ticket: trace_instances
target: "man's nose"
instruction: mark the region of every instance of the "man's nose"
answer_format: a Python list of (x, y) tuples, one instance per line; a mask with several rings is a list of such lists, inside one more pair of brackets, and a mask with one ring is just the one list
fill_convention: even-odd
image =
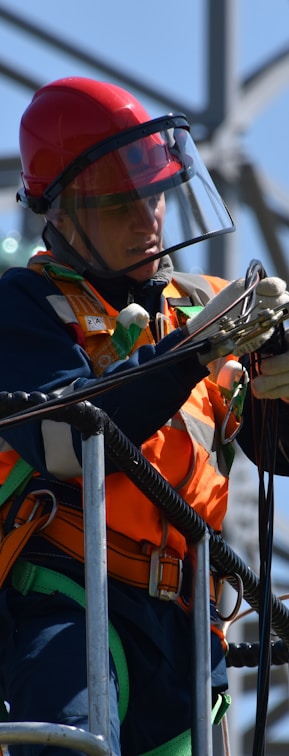
[(141, 199), (134, 202), (131, 208), (132, 218), (132, 222), (134, 226), (137, 230), (157, 230), (158, 224), (156, 211), (156, 207), (150, 203), (150, 201), (145, 199)]

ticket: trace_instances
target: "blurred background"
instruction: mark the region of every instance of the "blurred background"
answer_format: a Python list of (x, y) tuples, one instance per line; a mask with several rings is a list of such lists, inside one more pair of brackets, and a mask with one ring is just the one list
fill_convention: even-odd
[[(196, 245), (179, 255), (178, 268), (188, 271), (216, 274), (229, 279), (244, 275), (251, 259), (260, 259), (268, 275), (278, 274), (289, 282), (289, 4), (288, 0), (211, 0), (191, 0), (137, 3), (132, 0), (115, 1), (83, 0), (79, 4), (64, 0), (52, 0), (42, 5), (36, 0), (24, 4), (19, 0), (0, 1), (0, 64), (1, 86), (0, 154), (0, 272), (12, 265), (23, 265), (31, 254), (41, 246), (41, 220), (16, 205), (15, 196), (20, 184), (20, 165), (18, 151), (18, 133), (20, 118), (36, 89), (51, 80), (71, 75), (89, 76), (124, 86), (140, 99), (153, 118), (168, 112), (184, 112), (190, 121), (192, 134), (204, 160), (235, 220), (237, 232)], [(233, 475), (229, 510), (225, 524), (225, 537), (238, 554), (258, 574), (258, 478), (255, 468), (239, 452)], [(251, 755), (256, 711), (256, 670), (229, 668), (230, 684), (233, 702), (228, 719), (233, 756)], [(283, 756), (289, 749), (288, 667), (272, 667), (266, 742), (266, 756)], [(274, 548), (272, 572), (273, 590), (277, 596), (287, 594), (289, 581), (288, 539), (289, 535), (289, 482), (275, 476)], [(231, 626), (228, 637), (231, 642), (258, 640), (257, 617), (252, 613)], [(235, 599), (232, 589), (226, 598), (229, 608)], [(219, 754), (221, 748), (216, 741), (214, 750)]]

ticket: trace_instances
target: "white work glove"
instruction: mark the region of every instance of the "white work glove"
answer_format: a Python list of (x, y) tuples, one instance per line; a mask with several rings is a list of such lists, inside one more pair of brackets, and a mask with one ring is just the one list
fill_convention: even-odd
[[(235, 306), (225, 312), (244, 292), (244, 285), (245, 281), (242, 277), (229, 284), (207, 303), (203, 310), (194, 317), (187, 320), (186, 327), (190, 335), (196, 334), (193, 342), (211, 338), (223, 329), (222, 320), (225, 317), (236, 322), (242, 311), (243, 299)], [(289, 294), (286, 290), (286, 283), (278, 277), (268, 277), (259, 281), (256, 288), (256, 302), (248, 318), (249, 322), (258, 317), (263, 310), (278, 307), (288, 308), (288, 318), (289, 316)], [(261, 333), (251, 337), (248, 333), (248, 340), (238, 346), (238, 337), (235, 333), (232, 338), (235, 344), (234, 348), (230, 350), (237, 356), (256, 351), (272, 336), (276, 326), (274, 325)], [(230, 330), (228, 330), (228, 338), (230, 335)]]
[[(251, 381), (251, 386), (252, 392), (257, 399), (276, 399), (280, 398), (289, 404), (289, 350), (284, 353), (262, 359), (260, 367), (260, 374)], [(288, 344), (289, 335), (287, 332), (286, 338)]]

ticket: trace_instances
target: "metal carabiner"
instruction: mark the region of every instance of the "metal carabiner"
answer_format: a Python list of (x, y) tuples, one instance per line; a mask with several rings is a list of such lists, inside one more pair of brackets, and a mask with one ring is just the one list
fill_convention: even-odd
[(229, 623), (233, 621), (237, 615), (239, 611), (241, 604), (243, 600), (243, 581), (238, 573), (233, 573), (230, 575), (226, 575), (219, 579), (224, 580), (228, 580), (231, 576), (237, 583), (237, 599), (234, 607), (232, 611), (228, 616), (224, 616), (216, 606), (216, 610), (218, 617), (221, 621), (225, 623)]
[(41, 503), (38, 497), (40, 495), (49, 495), (52, 500), (52, 506), (51, 511), (47, 520), (45, 524), (40, 527), (37, 532), (39, 532), (43, 530), (50, 524), (54, 517), (57, 511), (57, 503), (56, 498), (54, 494), (51, 490), (47, 489), (40, 489), (36, 491), (33, 491), (33, 495), (37, 496), (34, 506), (26, 522), (30, 522), (33, 518), (37, 510)]

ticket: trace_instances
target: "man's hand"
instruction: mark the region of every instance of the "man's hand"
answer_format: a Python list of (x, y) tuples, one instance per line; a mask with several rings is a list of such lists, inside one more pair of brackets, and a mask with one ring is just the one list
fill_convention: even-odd
[[(253, 352), (260, 348), (273, 334), (276, 325), (269, 321), (267, 326), (257, 334), (253, 332), (243, 336), (242, 341), (239, 337), (244, 320), (241, 316), (243, 301), (242, 295), (245, 291), (245, 279), (238, 279), (228, 285), (208, 303), (200, 313), (187, 321), (186, 326), (189, 334), (193, 336), (193, 342), (211, 338), (224, 329), (232, 339), (235, 344), (234, 353), (239, 356), (248, 352)], [(256, 288), (256, 297), (254, 306), (245, 321), (250, 323), (259, 318), (265, 311), (280, 308), (288, 311), (289, 318), (289, 293), (286, 289), (286, 283), (278, 277), (268, 277), (259, 281)], [(232, 331), (233, 326), (238, 325), (238, 320), (241, 328), (237, 329), (237, 333)]]
[[(251, 386), (252, 392), (257, 399), (276, 399), (280, 398), (289, 403), (289, 350), (281, 354), (264, 358), (261, 363), (260, 370), (260, 374), (251, 381)], [(289, 335), (287, 332), (287, 343), (289, 339)]]

